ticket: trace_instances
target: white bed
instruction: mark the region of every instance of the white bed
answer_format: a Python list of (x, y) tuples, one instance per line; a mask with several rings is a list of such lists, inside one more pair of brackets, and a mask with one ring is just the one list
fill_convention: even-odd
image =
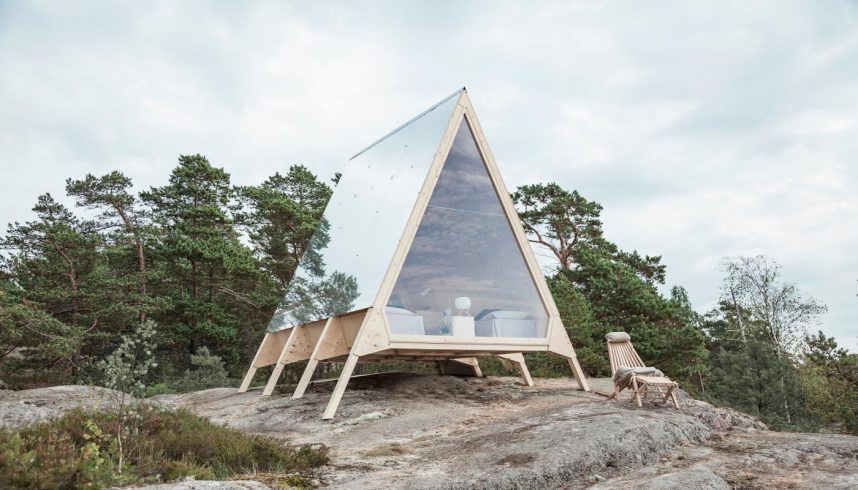
[(423, 322), (423, 317), (403, 308), (387, 306), (385, 310), (392, 335), (424, 335), (426, 334)]
[(481, 337), (505, 337), (536, 338), (536, 323), (534, 319), (530, 318), (528, 312), (505, 310), (498, 310), (489, 312), (482, 316), (475, 323), (476, 336)]

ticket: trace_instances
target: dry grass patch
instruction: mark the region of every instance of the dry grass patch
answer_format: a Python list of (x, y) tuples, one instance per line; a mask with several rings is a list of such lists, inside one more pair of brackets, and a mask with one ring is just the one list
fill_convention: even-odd
[(399, 443), (388, 443), (376, 447), (365, 452), (365, 456), (374, 457), (397, 456), (406, 454), (410, 451)]

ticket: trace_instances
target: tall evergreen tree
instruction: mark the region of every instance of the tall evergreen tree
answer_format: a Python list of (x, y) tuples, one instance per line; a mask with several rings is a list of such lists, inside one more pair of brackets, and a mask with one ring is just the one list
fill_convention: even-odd
[(714, 399), (743, 411), (760, 417), (766, 422), (776, 427), (787, 428), (806, 423), (808, 416), (802, 405), (802, 392), (797, 368), (787, 359), (780, 356), (772, 345), (763, 338), (750, 338), (739, 349), (730, 351), (720, 348), (712, 352), (712, 371), (707, 394)]
[(106, 245), (102, 253), (112, 276), (110, 290), (122, 293), (113, 304), (118, 322), (123, 322), (133, 311), (139, 323), (145, 321), (147, 315), (165, 307), (164, 302), (152, 297), (147, 284), (158, 277), (149, 266), (147, 256), (154, 239), (153, 228), (149, 225), (140, 208), (138, 199), (131, 191), (132, 181), (120, 172), (114, 171), (100, 177), (89, 174), (82, 180), (67, 179), (66, 184), (67, 195), (75, 198), (78, 206), (99, 210), (98, 221), (101, 231), (105, 235)]
[(141, 193), (142, 200), (150, 207), (154, 223), (161, 228), (161, 236), (153, 251), (153, 259), (163, 264), (165, 276), (158, 286), (158, 293), (170, 296), (174, 305), (158, 322), (172, 324), (170, 341), (183, 347), (185, 354), (174, 362), (179, 365), (201, 346), (207, 346), (233, 364), (241, 357), (250, 355), (259, 339), (264, 324), (277, 299), (277, 291), (269, 276), (262, 272), (250, 249), (241, 243), (233, 218), (237, 205), (229, 174), (221, 168), (213, 167), (203, 155), (182, 155), (167, 185)]
[(805, 397), (804, 404), (807, 410), (826, 424), (853, 434), (858, 434), (858, 354), (850, 353), (845, 349), (839, 348), (834, 338), (825, 336), (820, 330), (816, 335), (809, 335), (806, 339), (806, 348), (800, 368), (801, 379)]
[[(521, 186), (511, 195), (530, 241), (550, 251), (558, 261), (553, 283), (556, 303), (580, 304), (580, 299), (572, 295), (572, 290), (586, 301), (587, 318), (567, 319), (563, 321), (581, 322), (585, 325), (595, 322), (596, 328), (571, 326), (572, 340), (578, 350), (605, 353), (604, 333), (614, 330), (623, 330), (632, 335), (637, 349), (646, 361), (659, 366), (678, 379), (688, 379), (697, 371), (706, 355), (703, 336), (688, 314), (687, 293), (684, 302), (667, 300), (658, 292), (656, 285), (664, 282), (665, 269), (660, 257), (642, 256), (637, 251), (625, 252), (604, 237), (601, 218), (601, 205), (585, 198), (575, 191), (566, 191), (555, 183)], [(590, 369), (595, 369), (594, 374), (606, 374), (606, 364), (594, 363)], [(559, 287), (566, 283), (572, 288)]]
[[(22, 224), (17, 222), (9, 225), (7, 233), (0, 244), (11, 253), (1, 258), (0, 267), (4, 278), (14, 284), (18, 303), (24, 309), (17, 312), (24, 314), (33, 308), (38, 308), (68, 327), (68, 334), (87, 335), (89, 340), (75, 339), (69, 344), (79, 347), (64, 358), (65, 372), (73, 375), (95, 347), (95, 340), (108, 326), (103, 321), (103, 304), (98, 300), (103, 289), (99, 249), (102, 237), (96, 232), (96, 223), (81, 220), (49, 194), (39, 196), (33, 209), (36, 213), (37, 220)], [(44, 320), (46, 332), (57, 331), (59, 326)], [(32, 325), (31, 321), (25, 320), (22, 325)]]
[[(306, 251), (305, 266), (321, 267), (321, 258), (316, 250), (308, 250), (311, 238), (319, 227), (322, 213), (332, 193), (331, 188), (321, 181), (304, 166), (293, 165), (285, 175), (276, 173), (259, 186), (247, 186), (239, 189), (239, 195), (247, 210), (241, 214), (241, 220), (256, 251), (267, 271), (275, 277), (284, 289), (290, 282), (299, 262)], [(316, 241), (328, 241), (323, 237), (317, 237)]]

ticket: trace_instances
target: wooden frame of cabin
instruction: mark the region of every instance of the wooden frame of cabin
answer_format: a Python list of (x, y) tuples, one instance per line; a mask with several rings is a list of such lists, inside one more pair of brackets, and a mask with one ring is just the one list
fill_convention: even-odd
[[(465, 89), (462, 89), (419, 194), (383, 280), (370, 307), (266, 334), (239, 388), (239, 392), (247, 391), (258, 368), (271, 365), (275, 366), (262, 395), (271, 395), (285, 365), (301, 361), (309, 361), (292, 397), (302, 397), (319, 362), (343, 362), (343, 368), (322, 418), (329, 419), (334, 416), (357, 362), (377, 362), (393, 360), (454, 361), (468, 365), (479, 375), (478, 356), (496, 356), (517, 366), (526, 385), (533, 385), (522, 354), (529, 352), (550, 352), (566, 358), (581, 390), (589, 391), (589, 387), (577, 360), (575, 352), (501, 176)], [(518, 246), (548, 316), (547, 333), (544, 338), (458, 337), (430, 335), (395, 335), (391, 333), (384, 311), (443, 167), (458, 129), (465, 119), (469, 125)]]

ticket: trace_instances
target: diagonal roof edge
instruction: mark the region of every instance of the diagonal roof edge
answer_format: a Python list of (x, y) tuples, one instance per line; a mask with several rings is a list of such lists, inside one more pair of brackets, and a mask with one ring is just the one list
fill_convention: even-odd
[(410, 119), (406, 122), (369, 145), (348, 159), (350, 161), (364, 153), (409, 125), (437, 108), (454, 97), (455, 97), (466, 91), (466, 87), (462, 87), (424, 111)]

